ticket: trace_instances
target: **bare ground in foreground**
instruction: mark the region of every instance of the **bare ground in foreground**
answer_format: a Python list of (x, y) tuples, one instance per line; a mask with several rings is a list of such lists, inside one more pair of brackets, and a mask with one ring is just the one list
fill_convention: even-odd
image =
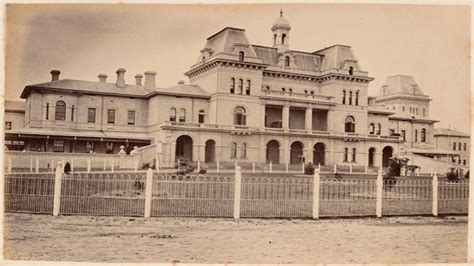
[(239, 220), (198, 218), (150, 218), (67, 216), (54, 217), (45, 215), (15, 214), (7, 213), (4, 220), (5, 233), (4, 254), (6, 260), (41, 260), (116, 262), (172, 262), (195, 263), (422, 263), (465, 262), (467, 251), (467, 217), (461, 216), (439, 218), (429, 217), (407, 217), (344, 219), (300, 220), (276, 219), (243, 219)]

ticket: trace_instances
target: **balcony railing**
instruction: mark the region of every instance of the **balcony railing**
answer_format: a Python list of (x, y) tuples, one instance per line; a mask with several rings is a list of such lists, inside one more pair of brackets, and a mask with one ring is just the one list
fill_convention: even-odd
[(269, 90), (263, 89), (265, 90), (261, 90), (262, 95), (270, 96), (275, 97), (288, 99), (289, 98), (310, 100), (313, 101), (320, 101), (331, 102), (333, 97), (331, 96), (320, 95), (308, 93), (301, 93), (282, 91), (273, 90)]

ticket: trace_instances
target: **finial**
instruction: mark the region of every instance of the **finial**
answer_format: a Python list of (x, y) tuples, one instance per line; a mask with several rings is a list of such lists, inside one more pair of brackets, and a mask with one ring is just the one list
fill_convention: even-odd
[(280, 16), (283, 17), (283, 12), (281, 8), (280, 11)]

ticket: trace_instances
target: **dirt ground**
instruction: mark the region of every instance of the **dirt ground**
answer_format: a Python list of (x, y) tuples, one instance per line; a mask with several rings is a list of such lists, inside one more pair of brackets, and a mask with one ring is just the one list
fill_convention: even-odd
[(308, 220), (252, 219), (166, 218), (150, 218), (67, 216), (54, 217), (45, 215), (15, 214), (5, 214), (4, 257), (8, 260), (45, 260), (101, 262), (171, 262), (194, 263), (426, 263), (465, 262), (467, 250), (467, 217), (459, 216), (439, 218), (429, 217), (406, 217)]

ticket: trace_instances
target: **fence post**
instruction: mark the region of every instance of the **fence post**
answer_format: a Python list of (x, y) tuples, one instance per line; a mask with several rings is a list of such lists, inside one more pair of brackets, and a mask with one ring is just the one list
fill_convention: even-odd
[(253, 161), (252, 164), (252, 173), (255, 173), (255, 161)]
[(52, 172), (56, 171), (53, 169), (55, 169), (54, 164), (54, 159), (51, 159), (51, 172)]
[(319, 162), (318, 165), (319, 172), (321, 172), (321, 164)]
[(289, 171), (289, 166), (287, 161), (285, 164), (285, 170), (287, 174)]
[(146, 173), (145, 194), (145, 205), (144, 216), (145, 218), (149, 218), (151, 214), (152, 193), (153, 185), (153, 172), (151, 168), (148, 168), (147, 172)]
[(272, 161), (270, 161), (269, 166), (269, 172), (272, 173)]
[(36, 173), (39, 173), (39, 159), (40, 158), (36, 157), (36, 161), (35, 170)]
[(240, 217), (240, 210), (241, 190), (241, 177), (242, 179), (241, 172), (241, 167), (237, 165), (235, 175), (234, 195), (234, 204), (233, 215), (234, 219), (239, 219)]
[(103, 163), (103, 171), (106, 171), (106, 158), (104, 158)]
[(159, 158), (158, 154), (155, 154), (155, 168), (158, 172), (160, 166), (159, 159)]
[(302, 165), (302, 172), (304, 175), (305, 171), (305, 165), (302, 161), (301, 167)]
[(91, 161), (89, 157), (87, 160), (87, 172), (90, 173), (91, 171)]
[(61, 187), (63, 171), (63, 167), (62, 162), (58, 160), (56, 169), (55, 174), (54, 192), (53, 205), (53, 216), (58, 216), (60, 211), (60, 203), (61, 191)]
[(134, 163), (134, 171), (137, 172), (138, 172), (138, 158), (135, 158)]
[(434, 172), (432, 183), (432, 195), (433, 199), (432, 208), (432, 212), (433, 216), (438, 216), (438, 177), (436, 172)]
[(12, 173), (12, 161), (11, 156), (8, 156), (7, 163), (7, 173), (10, 174)]
[(351, 174), (353, 171), (352, 164), (349, 166), (350, 170), (349, 168)]
[(115, 167), (114, 160), (112, 157), (111, 164), (111, 172), (114, 172), (115, 168), (114, 170)]
[(315, 169), (313, 177), (313, 219), (319, 219), (319, 206), (320, 184), (320, 171), (319, 169)]
[(337, 173), (337, 165), (335, 162), (334, 167), (334, 173)]
[(33, 157), (31, 157), (30, 160), (30, 172), (33, 172)]
[(237, 169), (238, 165), (237, 161), (235, 161), (235, 169)]
[(70, 164), (71, 168), (71, 172), (74, 172), (74, 158), (70, 158), (71, 163)]
[(219, 173), (219, 167), (220, 169), (219, 165), (219, 161), (217, 161), (216, 164), (216, 172)]
[(376, 183), (376, 216), (378, 217), (382, 217), (382, 205), (383, 189), (383, 185), (382, 168), (380, 168), (378, 172)]

